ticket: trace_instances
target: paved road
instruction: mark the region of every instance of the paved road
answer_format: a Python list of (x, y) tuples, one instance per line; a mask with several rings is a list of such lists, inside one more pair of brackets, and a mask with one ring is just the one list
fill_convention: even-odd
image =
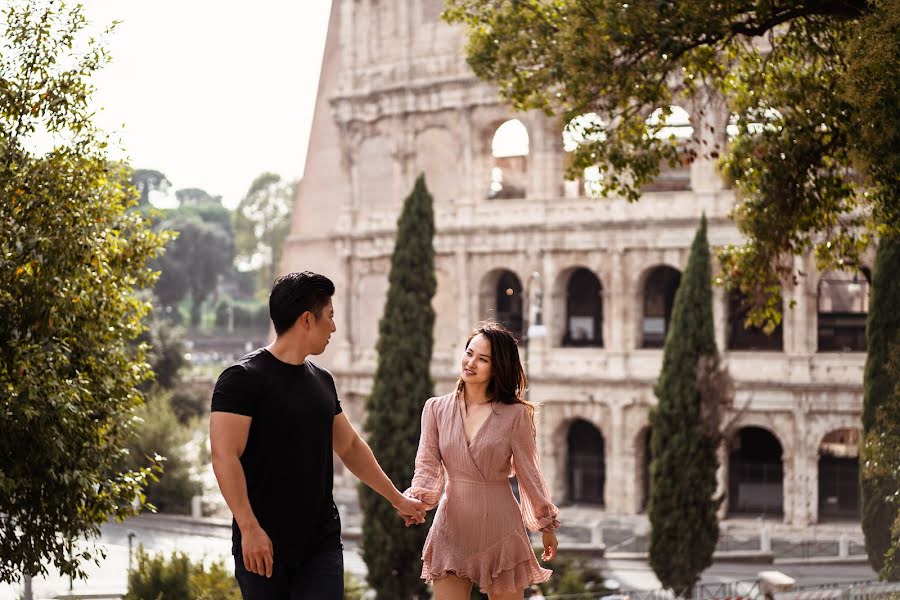
[[(73, 591), (100, 593), (124, 593), (127, 586), (128, 550), (128, 532), (135, 532), (134, 545), (141, 544), (149, 551), (169, 553), (176, 551), (183, 552), (196, 560), (225, 561), (230, 569), (230, 528), (223, 526), (197, 526), (185, 521), (141, 517), (122, 524), (109, 524), (103, 528), (100, 543), (107, 551), (107, 558), (98, 565), (88, 565), (88, 581), (73, 581), (72, 586)], [(704, 573), (702, 582), (707, 583), (755, 579), (758, 571), (776, 569), (792, 577), (801, 585), (829, 582), (868, 580), (875, 579), (875, 573), (865, 564), (821, 564), (763, 565), (732, 563), (717, 563)], [(649, 567), (644, 561), (624, 560), (607, 560), (603, 562), (604, 576), (618, 581), (623, 589), (642, 590), (658, 588), (660, 584)], [(49, 598), (69, 591), (69, 580), (54, 573), (32, 582), (35, 599)], [(344, 554), (346, 570), (359, 575), (365, 574), (365, 566), (355, 545), (347, 543)], [(15, 600), (21, 595), (21, 586), (0, 585), (0, 600)]]

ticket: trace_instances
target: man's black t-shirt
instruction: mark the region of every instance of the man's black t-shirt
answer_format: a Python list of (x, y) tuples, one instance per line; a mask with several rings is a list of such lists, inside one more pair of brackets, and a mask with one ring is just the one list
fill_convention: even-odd
[[(247, 443), (240, 459), (245, 475), (249, 500), (256, 518), (273, 543), (275, 561), (298, 564), (317, 551), (340, 547), (340, 520), (333, 498), (332, 430), (334, 417), (342, 411), (332, 374), (307, 360), (301, 365), (284, 364), (266, 349), (259, 349), (245, 356), (221, 374), (213, 391), (211, 410), (239, 414), (252, 417)], [(235, 554), (241, 549), (241, 532), (234, 521), (233, 540)]]

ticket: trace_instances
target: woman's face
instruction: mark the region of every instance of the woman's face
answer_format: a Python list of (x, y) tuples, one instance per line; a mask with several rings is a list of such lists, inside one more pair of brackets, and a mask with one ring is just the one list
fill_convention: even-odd
[(461, 370), (461, 377), (464, 382), (468, 384), (486, 384), (490, 381), (492, 369), (491, 346), (487, 338), (481, 334), (476, 334), (469, 343), (462, 357)]

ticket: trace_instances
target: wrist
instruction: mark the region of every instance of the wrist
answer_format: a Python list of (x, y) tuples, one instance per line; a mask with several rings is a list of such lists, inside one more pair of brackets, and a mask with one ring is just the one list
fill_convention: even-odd
[(256, 529), (261, 529), (261, 526), (253, 514), (239, 517), (235, 514), (235, 520), (242, 534), (246, 534)]
[(398, 490), (395, 487), (392, 492), (389, 494), (388, 499), (392, 505), (392, 506), (396, 507), (403, 503), (407, 498)]

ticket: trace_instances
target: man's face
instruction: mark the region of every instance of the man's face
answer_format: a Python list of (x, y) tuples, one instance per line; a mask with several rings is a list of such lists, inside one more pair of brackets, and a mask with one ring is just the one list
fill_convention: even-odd
[(328, 304), (323, 307), (318, 318), (313, 313), (312, 318), (311, 340), (313, 343), (314, 350), (313, 354), (317, 355), (323, 353), (329, 342), (331, 334), (336, 331), (336, 326), (334, 320), (334, 310), (332, 301), (329, 300)]

